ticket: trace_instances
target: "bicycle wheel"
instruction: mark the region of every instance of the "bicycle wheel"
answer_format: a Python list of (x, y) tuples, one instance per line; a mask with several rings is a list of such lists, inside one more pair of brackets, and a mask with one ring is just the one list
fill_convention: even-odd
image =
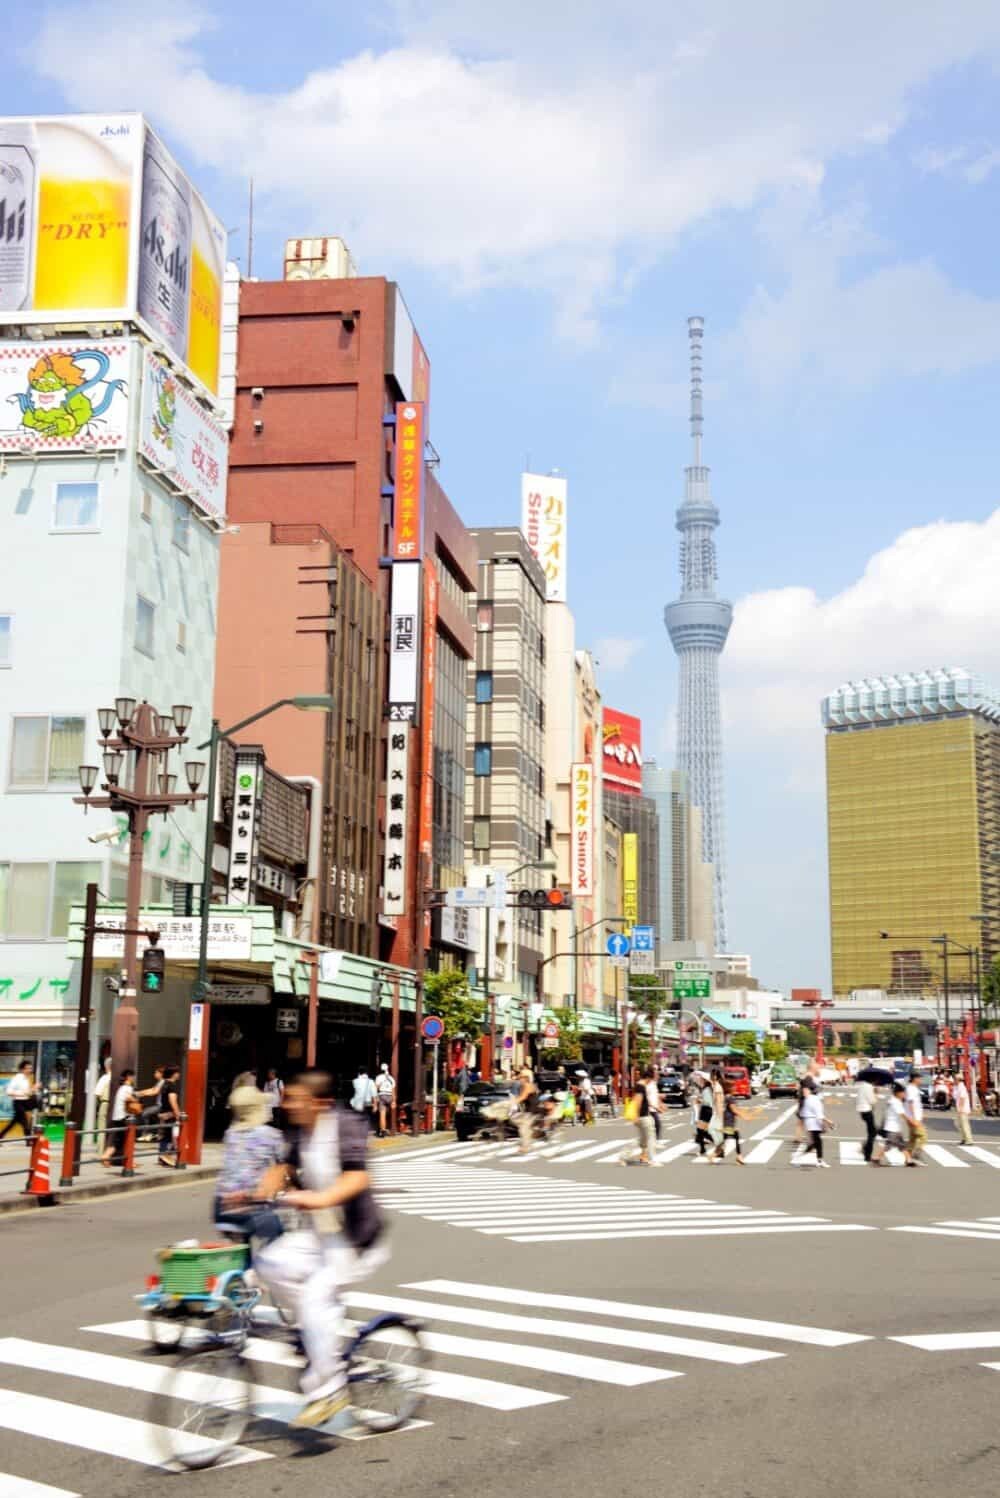
[(355, 1419), (373, 1432), (389, 1432), (415, 1417), (423, 1401), (423, 1368), (428, 1358), (417, 1325), (402, 1318), (386, 1317), (362, 1328), (349, 1353), (348, 1390)]
[(152, 1422), (163, 1433), (162, 1452), (165, 1461), (190, 1469), (200, 1469), (217, 1465), (238, 1445), (254, 1415), (254, 1385), (252, 1364), (240, 1355), (238, 1340), (227, 1341), (183, 1354), (170, 1369), (165, 1369), (163, 1384), (153, 1397)]
[(183, 1316), (159, 1310), (148, 1309), (146, 1313), (146, 1322), (151, 1346), (158, 1352), (175, 1351), (180, 1345), (184, 1335), (185, 1321)]

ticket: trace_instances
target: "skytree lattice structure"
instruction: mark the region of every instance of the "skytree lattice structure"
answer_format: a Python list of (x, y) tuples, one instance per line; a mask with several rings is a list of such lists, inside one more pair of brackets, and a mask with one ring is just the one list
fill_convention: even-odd
[(703, 410), (702, 405), (702, 346), (704, 318), (688, 318), (691, 376), (690, 424), (693, 448), (692, 463), (685, 470), (685, 494), (675, 522), (681, 535), (680, 555), (681, 595), (664, 609), (665, 624), (680, 664), (677, 765), (686, 774), (691, 802), (702, 809), (703, 858), (714, 865), (714, 912), (717, 951), (726, 951), (726, 857), (722, 744), (718, 661), (726, 643), (732, 620), (732, 604), (716, 597), (717, 564), (713, 533), (721, 519), (710, 493), (709, 467), (702, 465)]

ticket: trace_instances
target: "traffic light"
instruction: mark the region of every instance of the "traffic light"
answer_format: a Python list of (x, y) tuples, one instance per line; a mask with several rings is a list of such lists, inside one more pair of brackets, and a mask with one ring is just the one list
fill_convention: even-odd
[(162, 993), (165, 979), (165, 952), (160, 946), (148, 946), (143, 953), (142, 958), (141, 989), (142, 993), (155, 994)]
[(544, 888), (532, 890), (519, 890), (517, 896), (518, 907), (540, 910), (553, 910), (568, 909), (572, 907), (572, 897), (569, 891), (559, 888)]

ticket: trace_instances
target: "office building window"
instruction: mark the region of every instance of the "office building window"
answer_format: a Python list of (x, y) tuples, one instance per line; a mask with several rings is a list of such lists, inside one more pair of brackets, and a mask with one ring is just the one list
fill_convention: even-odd
[(153, 515), (153, 496), (149, 490), (143, 489), (140, 494), (140, 515), (143, 520), (151, 523)]
[(186, 501), (178, 495), (174, 500), (172, 536), (173, 542), (182, 552), (189, 553), (190, 545), (191, 513)]
[(70, 909), (73, 904), (83, 904), (87, 883), (97, 883), (100, 876), (100, 864), (95, 862), (61, 862), (55, 864), (52, 885), (52, 894), (49, 918), (49, 935), (54, 939), (63, 940), (67, 938)]
[(0, 668), (11, 667), (12, 661), (13, 616), (9, 614), (0, 614)]
[(0, 934), (9, 939), (45, 938), (47, 931), (49, 865), (45, 863), (0, 864)]
[(474, 772), (477, 777), (487, 776), (491, 775), (492, 755), (492, 746), (487, 743), (476, 743), (474, 751)]
[(479, 632), (489, 632), (494, 629), (493, 601), (480, 601), (477, 606), (477, 628)]
[(78, 782), (78, 768), (83, 758), (85, 722), (84, 717), (52, 716), (27, 716), (13, 718), (10, 786), (18, 788), (43, 788), (49, 786), (76, 786)]
[(154, 657), (155, 631), (155, 606), (139, 594), (136, 603), (136, 618), (135, 641), (136, 649), (150, 657)]
[(99, 484), (95, 482), (60, 482), (55, 485), (55, 494), (53, 518), (53, 529), (58, 531), (92, 530), (99, 527)]
[(476, 673), (475, 692), (475, 699), (477, 703), (485, 704), (493, 702), (493, 673), (489, 671), (480, 671)]
[(476, 817), (473, 824), (473, 847), (475, 851), (487, 851), (490, 846), (490, 819), (483, 817)]

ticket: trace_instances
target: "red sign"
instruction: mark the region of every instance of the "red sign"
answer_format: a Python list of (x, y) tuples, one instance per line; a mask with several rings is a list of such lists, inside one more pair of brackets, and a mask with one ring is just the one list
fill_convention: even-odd
[(422, 402), (403, 402), (396, 405), (394, 507), (394, 559), (417, 560), (421, 554), (424, 469), (425, 408)]
[(555, 1023), (550, 1021), (544, 1026), (543, 1037), (546, 1041), (555, 1042), (559, 1041), (560, 1033), (559, 1026)]
[(810, 1004), (814, 1004), (822, 999), (822, 990), (814, 988), (792, 988), (790, 991), (790, 997), (792, 1002), (798, 1002)]
[(605, 707), (603, 714), (603, 765), (602, 776), (605, 787), (640, 795), (642, 787), (641, 725), (639, 718)]

